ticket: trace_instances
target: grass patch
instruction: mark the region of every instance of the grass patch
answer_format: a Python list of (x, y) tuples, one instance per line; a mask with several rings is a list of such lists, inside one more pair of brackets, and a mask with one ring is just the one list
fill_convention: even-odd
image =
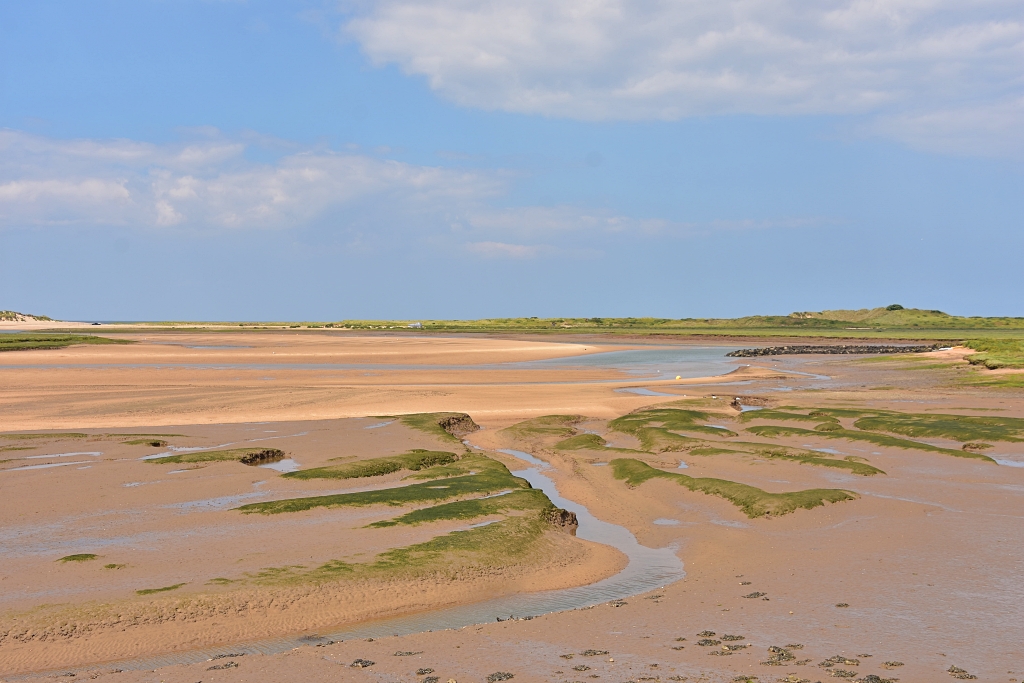
[(479, 528), (451, 532), (422, 543), (390, 550), (380, 554), (370, 563), (352, 563), (334, 560), (311, 569), (298, 566), (265, 569), (246, 578), (254, 583), (268, 585), (284, 585), (311, 582), (326, 582), (340, 579), (383, 578), (406, 578), (429, 575), (449, 581), (457, 580), (463, 573), (491, 573), (495, 569), (529, 562), (530, 553), (545, 532), (551, 528), (544, 518), (544, 513), (516, 516)]
[(505, 513), (511, 510), (524, 511), (541, 511), (552, 508), (552, 504), (542, 491), (530, 488), (519, 490), (503, 495), (451, 502), (414, 511), (392, 519), (370, 523), (369, 527), (382, 528), (400, 525), (416, 525), (429, 522), (448, 520), (467, 520), (489, 515)]
[(1018, 339), (983, 339), (966, 341), (964, 345), (978, 352), (965, 357), (970, 364), (981, 365), (989, 369), (1008, 368), (1024, 368), (1024, 340)]
[(297, 479), (348, 479), (381, 476), (404, 470), (417, 471), (436, 466), (449, 464), (461, 459), (456, 453), (415, 449), (407, 453), (399, 455), (372, 459), (287, 473), (282, 476)]
[(663, 478), (671, 480), (691, 490), (726, 499), (738, 507), (750, 518), (781, 515), (793, 512), (798, 509), (811, 509), (825, 504), (857, 499), (857, 495), (853, 492), (839, 489), (815, 489), (775, 494), (745, 484), (714, 478), (695, 478), (683, 474), (656, 469), (641, 461), (633, 459), (616, 459), (611, 461), (614, 477), (634, 487), (654, 478)]
[(381, 416), (381, 419), (397, 419), (405, 426), (425, 432), (445, 442), (456, 443), (461, 443), (461, 436), (480, 429), (467, 413), (437, 412), (435, 413), (422, 413), (397, 416)]
[(966, 416), (947, 414), (912, 414), (892, 412), (884, 412), (873, 416), (863, 417), (854, 422), (854, 426), (863, 430), (899, 434), (904, 436), (945, 438), (961, 442), (976, 441), (993, 441), (1016, 442), (1024, 441), (1024, 419), (1008, 417), (988, 416)]
[(564, 440), (577, 434), (575, 425), (585, 420), (585, 416), (577, 415), (547, 415), (522, 421), (512, 425), (501, 431), (520, 438), (541, 437), (556, 437)]
[(91, 561), (97, 559), (99, 555), (88, 553), (81, 553), (79, 554), (72, 554), (58, 559), (57, 561), (62, 563), (73, 562), (80, 562)]
[(619, 417), (607, 423), (610, 429), (637, 437), (644, 451), (658, 452), (686, 450), (707, 445), (704, 441), (675, 433), (680, 432), (696, 433), (723, 437), (736, 436), (736, 433), (730, 430), (705, 426), (704, 422), (721, 417), (702, 411), (672, 408), (653, 408), (642, 410)]
[(751, 427), (746, 431), (762, 437), (796, 436), (809, 437), (817, 436), (832, 439), (843, 439), (853, 441), (862, 441), (885, 447), (919, 450), (961, 457), (980, 459), (995, 462), (990, 458), (980, 454), (938, 447), (928, 444), (886, 435), (840, 428), (836, 430), (828, 431), (809, 430), (800, 428), (767, 425)]
[(606, 440), (597, 434), (584, 433), (569, 437), (558, 442), (553, 447), (558, 450), (603, 450), (607, 444)]
[(839, 422), (835, 416), (818, 412), (810, 414), (795, 413), (776, 409), (763, 409), (756, 411), (750, 411), (740, 414), (737, 418), (742, 422), (749, 422), (753, 420), (794, 421), (811, 422), (816, 423), (829, 422)]
[(184, 582), (168, 586), (157, 588), (136, 590), (136, 595), (148, 595), (165, 592), (176, 590), (184, 586), (188, 582)]
[(323, 507), (386, 505), (396, 507), (441, 501), (481, 494), (493, 493), (507, 489), (529, 488), (529, 484), (524, 480), (513, 476), (503, 464), (480, 455), (471, 454), (464, 457), (458, 464), (461, 468), (472, 468), (479, 471), (475, 474), (468, 474), (403, 486), (371, 491), (289, 499), (248, 504), (235, 509), (245, 513), (275, 514), (300, 511)]
[(741, 453), (741, 451), (732, 450), (709, 446), (705, 447), (694, 448), (689, 450), (690, 454), (701, 456), (710, 456), (724, 454), (732, 454)]
[(871, 476), (885, 473), (884, 471), (851, 456), (843, 459), (830, 458), (808, 453), (794, 453), (788, 450), (772, 449), (759, 451), (757, 455), (770, 459), (778, 459), (792, 461), (804, 464), (847, 470), (854, 474), (862, 476)]
[(1012, 374), (986, 375), (980, 374), (975, 374), (960, 379), (960, 383), (971, 386), (1012, 389), (1019, 389), (1024, 388), (1024, 373), (1014, 373)]
[(136, 439), (123, 442), (127, 445), (145, 445), (153, 447), (164, 447), (167, 445), (167, 441), (156, 439)]
[(80, 344), (129, 344), (134, 342), (130, 340), (120, 339), (112, 339), (90, 335), (56, 334), (0, 334), (0, 352), (11, 351), (50, 349), (57, 349)]
[(285, 457), (285, 453), (278, 449), (252, 448), (233, 449), (193, 452), (169, 455), (164, 457), (150, 459), (146, 462), (161, 464), (174, 463), (188, 463), (229, 461), (246, 462), (249, 458), (253, 463), (260, 462), (270, 462), (274, 460), (279, 460)]
[(103, 566), (106, 569), (120, 569), (125, 568), (129, 565), (125, 564), (109, 563)]

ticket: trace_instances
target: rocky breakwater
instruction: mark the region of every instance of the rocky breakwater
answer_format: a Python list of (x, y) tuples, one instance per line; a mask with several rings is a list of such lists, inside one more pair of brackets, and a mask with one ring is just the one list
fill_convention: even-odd
[(726, 354), (727, 357), (738, 357), (743, 358), (782, 355), (809, 354), (886, 354), (919, 353), (933, 351), (943, 348), (947, 348), (950, 344), (918, 345), (792, 345), (744, 349), (740, 349)]

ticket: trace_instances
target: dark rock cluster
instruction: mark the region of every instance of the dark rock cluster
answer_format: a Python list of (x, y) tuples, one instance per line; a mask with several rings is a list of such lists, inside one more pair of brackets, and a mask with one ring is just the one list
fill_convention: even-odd
[(246, 465), (258, 465), (266, 463), (279, 461), (285, 458), (285, 452), (279, 449), (269, 448), (246, 454), (238, 461)]

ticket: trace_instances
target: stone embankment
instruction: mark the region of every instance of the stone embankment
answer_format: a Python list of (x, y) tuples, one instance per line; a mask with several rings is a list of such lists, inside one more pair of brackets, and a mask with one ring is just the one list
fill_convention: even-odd
[(949, 348), (950, 343), (926, 345), (793, 345), (745, 349), (741, 349), (725, 354), (729, 357), (738, 357), (742, 358), (781, 355), (808, 354), (885, 354), (918, 353), (933, 351), (943, 348)]

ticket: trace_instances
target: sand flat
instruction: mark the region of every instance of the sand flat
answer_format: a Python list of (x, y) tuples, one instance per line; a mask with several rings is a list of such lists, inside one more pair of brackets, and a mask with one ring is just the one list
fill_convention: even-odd
[[(276, 471), (234, 463), (154, 464), (138, 458), (161, 449), (111, 439), (111, 432), (184, 433), (166, 440), (179, 448), (244, 443), (277, 444), (304, 468), (403, 452), (415, 447), (455, 447), (398, 423), (367, 416), (443, 410), (467, 411), (483, 428), (468, 439), (513, 469), (528, 465), (496, 449), (525, 448), (545, 460), (561, 494), (631, 531), (647, 547), (673, 547), (685, 565), (686, 579), (620, 604), (441, 632), (304, 647), (292, 652), (234, 658), (238, 668), (206, 670), (222, 660), (160, 668), (159, 680), (169, 682), (255, 677), (285, 680), (419, 680), (416, 670), (432, 667), (441, 679), (481, 680), (499, 670), (515, 673), (515, 680), (649, 680), (824, 679), (837, 670), (909, 681), (942, 680), (953, 665), (985, 679), (1020, 679), (1011, 636), (1024, 628), (1020, 531), (1024, 507), (1024, 470), (983, 460), (814, 435), (773, 437), (771, 446), (833, 458), (856, 457), (885, 472), (874, 476), (746, 452), (699, 455), (683, 451), (634, 454), (603, 449), (557, 450), (557, 437), (519, 437), (503, 428), (542, 414), (577, 414), (590, 418), (581, 424), (623, 448), (638, 448), (636, 438), (610, 431), (609, 420), (644, 406), (671, 404), (676, 398), (616, 392), (630, 376), (615, 368), (492, 368), (507, 348), (509, 358), (524, 359), (517, 340), (498, 340), (475, 371), (450, 350), (417, 338), (417, 346), (374, 368), (332, 372), (280, 367), (274, 378), (231, 388), (223, 370), (107, 367), (84, 353), (61, 368), (37, 369), (79, 351), (103, 351), (103, 363), (128, 364), (147, 354), (199, 354), (190, 360), (234, 349), (151, 350), (142, 345), (16, 353), (21, 369), (3, 369), (4, 430), (79, 429), (87, 437), (3, 441), (0, 468), (6, 495), (1, 503), (5, 637), (0, 643), (4, 674), (81, 667), (106, 680), (150, 681), (155, 674), (105, 662), (249, 642), (275, 636), (323, 633), (360, 620), (481, 600), (496, 595), (586, 584), (619, 571), (624, 560), (615, 550), (553, 532), (520, 564), (428, 580), (299, 583), (208, 583), (215, 578), (238, 579), (274, 568), (363, 559), (468, 527), (458, 520), (381, 530), (365, 526), (414, 508), (331, 508), (274, 516), (242, 515), (231, 509), (247, 502), (400, 485), (402, 473), (364, 480), (293, 480)], [(736, 394), (789, 410), (845, 408), (1024, 417), (1019, 394), (958, 385), (955, 370), (907, 371), (904, 360), (862, 363), (858, 357), (759, 358), (735, 375), (706, 379), (625, 382), (686, 398), (681, 405), (710, 412), (738, 436), (698, 435), (716, 446), (759, 441), (745, 428), (770, 421), (741, 421), (729, 403)], [(749, 517), (732, 502), (657, 478), (632, 487), (615, 478), (609, 459), (635, 456), (662, 470), (743, 483), (771, 492), (824, 488), (850, 490), (857, 498), (775, 517)], [(76, 626), (39, 637), (11, 637), (12, 619), (31, 619), (41, 629), (49, 612)], [(366, 358), (365, 339), (331, 350), (338, 337), (302, 343), (334, 358)], [(87, 465), (15, 471), (20, 464), (59, 462), (61, 453), (89, 452)], [(790, 646), (793, 659), (766, 667), (769, 645)], [(743, 640), (697, 645), (704, 630), (745, 636)], [(1012, 440), (984, 452), (1012, 459), (1024, 454)], [(225, 345), (225, 336), (196, 333), (187, 340), (197, 346)], [(96, 552), (96, 562), (60, 563), (54, 560), (74, 552)], [(134, 596), (135, 589), (181, 584), (178, 590), (155, 596)], [(110, 622), (110, 605), (133, 614), (131, 623)], [(952, 451), (959, 441), (925, 437), (923, 442)], [(274, 353), (277, 336), (269, 333), (258, 354)], [(838, 653), (858, 663), (817, 666)], [(358, 657), (375, 662), (367, 670), (349, 666)], [(751, 645), (728, 653), (721, 643)], [(586, 649), (607, 650), (609, 655), (583, 656)], [(209, 610), (187, 601), (201, 595)], [(239, 346), (254, 337), (231, 334)]]

